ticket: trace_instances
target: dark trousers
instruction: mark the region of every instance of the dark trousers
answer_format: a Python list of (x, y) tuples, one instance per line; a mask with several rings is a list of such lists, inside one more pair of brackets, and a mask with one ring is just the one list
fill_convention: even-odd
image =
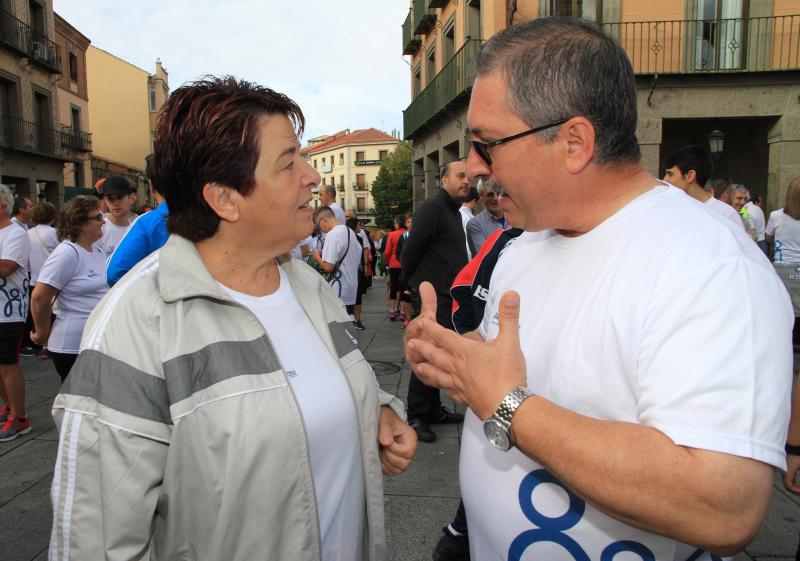
[(61, 379), (62, 383), (64, 382), (77, 358), (79, 354), (58, 353), (50, 351), (50, 355), (52, 358), (54, 366)]
[[(409, 382), (407, 399), (409, 419), (416, 419), (426, 422), (434, 422), (440, 415), (442, 406), (439, 389), (426, 386), (412, 370)], [(452, 301), (443, 301), (439, 299), (437, 309), (437, 322), (447, 328), (453, 330), (451, 315)], [(411, 300), (414, 316), (420, 315), (421, 303), (418, 291), (412, 290)]]
[(42, 347), (33, 343), (30, 337), (30, 333), (34, 328), (31, 312), (30, 305), (31, 296), (34, 288), (34, 286), (29, 286), (28, 303), (28, 311), (23, 335), (23, 339), (22, 346), (25, 347), (34, 348), (40, 350)]

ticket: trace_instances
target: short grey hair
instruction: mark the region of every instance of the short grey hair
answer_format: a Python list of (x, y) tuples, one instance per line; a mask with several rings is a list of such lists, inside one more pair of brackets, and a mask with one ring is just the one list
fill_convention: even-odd
[(739, 184), (736, 184), (734, 188), (734, 193), (738, 193), (743, 192), (745, 193), (746, 199), (749, 203), (750, 199), (750, 193), (748, 189), (743, 185)]
[(12, 192), (10, 187), (4, 184), (0, 184), (0, 203), (5, 204), (5, 214), (7, 218), (12, 216), (12, 212), (14, 203), (14, 196)]
[[(471, 64), (475, 77), (500, 71), (508, 87), (508, 102), (514, 112), (531, 127), (539, 126), (578, 116), (588, 118), (595, 130), (595, 146), (594, 161), (600, 164), (640, 161), (641, 151), (636, 137), (637, 115), (636, 86), (632, 66), (626, 53), (618, 43), (592, 23), (577, 18), (561, 17), (546, 17), (511, 26), (493, 36), (474, 57)], [(544, 142), (552, 141), (559, 129), (553, 128), (538, 134)]]
[(492, 192), (498, 195), (502, 192), (502, 187), (500, 183), (492, 180), (488, 177), (479, 177), (477, 184), (477, 188), (478, 192), (481, 197), (485, 196), (488, 192)]

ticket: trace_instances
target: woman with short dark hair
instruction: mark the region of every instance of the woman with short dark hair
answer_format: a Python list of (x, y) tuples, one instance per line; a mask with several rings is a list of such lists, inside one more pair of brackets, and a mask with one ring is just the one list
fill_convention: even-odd
[[(397, 474), (408, 466), (416, 446), (414, 431), (403, 422), (403, 403), (380, 390), (372, 370), (360, 352), (344, 307), (318, 274), (288, 252), (312, 231), (312, 189), (321, 178), (301, 155), (298, 137), (305, 122), (301, 110), (288, 96), (234, 78), (210, 78), (174, 90), (160, 112), (156, 133), (153, 180), (169, 204), (168, 243), (133, 267), (109, 292), (85, 327), (82, 352), (53, 407), (61, 435), (53, 486), (55, 521), (50, 548), (76, 559), (100, 559), (113, 547), (125, 558), (221, 560), (269, 559), (361, 561), (385, 559), (382, 473)], [(72, 501), (81, 508), (80, 517), (68, 517)]]
[[(62, 241), (49, 255), (42, 266), (31, 299), (31, 313), (34, 325), (30, 338), (35, 344), (46, 345), (62, 382), (66, 379), (79, 353), (82, 332), (88, 317), (108, 290), (105, 273), (105, 264), (108, 256), (94, 245), (102, 235), (103, 216), (98, 198), (92, 196), (77, 196), (64, 205), (58, 229), (58, 236)], [(51, 324), (53, 313), (57, 317)]]

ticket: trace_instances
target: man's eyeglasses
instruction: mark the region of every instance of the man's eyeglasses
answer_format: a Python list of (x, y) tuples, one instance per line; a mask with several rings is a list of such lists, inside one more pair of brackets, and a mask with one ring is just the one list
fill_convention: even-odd
[(99, 214), (87, 216), (86, 219), (88, 221), (95, 221), (100, 222), (104, 221), (104, 215), (101, 213), (97, 213)]
[(488, 166), (492, 166), (492, 159), (488, 149), (500, 145), (525, 136), (536, 133), (561, 125), (569, 119), (562, 119), (549, 124), (537, 127), (496, 140), (488, 142), (483, 142), (471, 139), (467, 137), (467, 140), (479, 156)]

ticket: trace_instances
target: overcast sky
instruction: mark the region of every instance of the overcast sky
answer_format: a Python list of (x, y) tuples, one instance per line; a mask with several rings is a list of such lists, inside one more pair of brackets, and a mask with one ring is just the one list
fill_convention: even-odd
[(158, 57), (169, 73), (170, 90), (205, 74), (233, 74), (287, 94), (301, 106), (308, 122), (304, 139), (348, 128), (352, 130), (373, 127), (387, 131), (402, 129), (402, 111), (409, 104), (409, 67), (401, 55), (401, 27), (408, 10), (408, 2), (392, 0), (228, 0), (224, 2), (204, 0), (91, 0), (54, 0), (55, 11), (90, 39), (92, 44), (152, 73)]

